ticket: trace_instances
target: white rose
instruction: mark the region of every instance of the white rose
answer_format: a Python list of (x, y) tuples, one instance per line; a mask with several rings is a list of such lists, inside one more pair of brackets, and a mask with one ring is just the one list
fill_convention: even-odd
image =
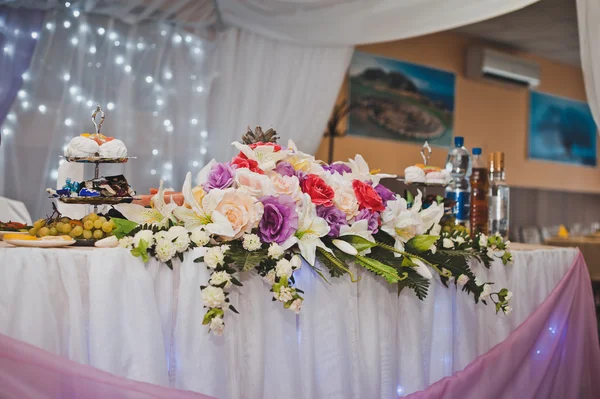
[(246, 168), (241, 168), (236, 170), (234, 179), (238, 188), (245, 188), (250, 195), (258, 198), (263, 196), (273, 194), (273, 186), (270, 179), (265, 175), (260, 174), (253, 172)]
[(300, 187), (298, 178), (295, 176), (287, 176), (281, 175), (275, 172), (270, 173), (270, 178), (274, 192), (279, 195), (288, 195), (297, 200), (299, 199), (302, 193)]
[(469, 277), (463, 274), (462, 274), (460, 275), (459, 275), (456, 281), (458, 286), (462, 287), (463, 286), (469, 282)]
[(171, 238), (172, 236), (171, 242), (174, 238), (174, 244), (177, 250), (177, 252), (181, 253), (185, 252), (188, 248), (190, 244), (190, 239), (188, 230), (181, 226), (174, 226), (169, 229), (168, 233)]
[(223, 320), (222, 317), (213, 317), (211, 320), (209, 327), (210, 331), (214, 334), (220, 337), (223, 333), (225, 325)]
[(119, 240), (119, 247), (128, 249), (132, 249), (133, 245), (133, 237), (127, 236), (125, 236)]
[(244, 236), (242, 245), (245, 250), (250, 251), (255, 251), (260, 249), (262, 245), (262, 244), (258, 235), (254, 234), (245, 234)]
[(454, 240), (456, 243), (461, 244), (465, 242), (465, 239), (461, 236), (457, 236)]
[(268, 256), (273, 259), (278, 259), (282, 257), (284, 253), (284, 249), (279, 244), (275, 243), (271, 243), (268, 250)]
[(485, 234), (481, 234), (479, 240), (479, 246), (482, 247), (486, 247), (487, 245), (488, 240), (486, 235)]
[(205, 245), (210, 241), (210, 237), (208, 233), (206, 233), (203, 229), (199, 228), (196, 228), (196, 229), (192, 231), (190, 238), (193, 243), (199, 247), (203, 247)]
[(222, 253), (224, 254), (228, 251), (230, 250), (230, 245), (226, 245), (224, 244), (219, 247)]
[(275, 282), (276, 274), (274, 269), (272, 269), (263, 277), (266, 282), (270, 285), (273, 285)]
[(281, 259), (277, 262), (275, 270), (278, 277), (285, 277), (283, 276), (289, 277), (292, 275), (292, 271), (293, 271), (291, 262), (286, 259)]
[(504, 257), (505, 251), (503, 250), (498, 250), (494, 251), (494, 256), (499, 257), (497, 258), (502, 258), (503, 255)]
[(279, 291), (279, 293), (275, 292), (274, 293), (274, 298), (284, 303), (290, 301), (293, 297), (293, 293), (291, 288), (287, 287), (281, 287)]
[(204, 258), (204, 262), (208, 267), (213, 269), (223, 264), (224, 262), (224, 253), (220, 247), (214, 247), (207, 249)]
[(336, 207), (346, 214), (347, 221), (351, 219), (357, 215), (359, 211), (359, 205), (356, 196), (352, 190), (336, 190), (335, 193), (334, 200), (333, 200)]
[(480, 295), (479, 299), (481, 300), (485, 300), (490, 297), (491, 291), (491, 286), (488, 284), (484, 284), (482, 293)]
[(224, 283), (225, 283), (224, 289), (225, 288), (226, 289), (230, 287), (232, 285), (231, 280), (232, 277), (228, 273), (224, 271), (219, 271), (221, 272), (214, 272), (211, 276), (209, 282), (211, 285), (218, 286)]
[(448, 238), (444, 238), (443, 241), (443, 247), (448, 249), (453, 248), (454, 248), (454, 244), (451, 239)]
[(302, 260), (300, 256), (296, 254), (291, 258), (290, 262), (294, 271), (295, 271), (301, 268), (302, 266)]
[(153, 239), (156, 241), (164, 239), (168, 239), (172, 240), (174, 237), (171, 236), (168, 231), (164, 230), (163, 230), (156, 232), (153, 237), (155, 238)]
[(295, 299), (290, 305), (289, 310), (291, 310), (298, 314), (300, 313), (303, 300), (300, 298)]
[(142, 230), (135, 234), (133, 238), (133, 244), (136, 249), (139, 246), (140, 240), (144, 240), (146, 243), (148, 248), (152, 246), (154, 242), (153, 233), (151, 230)]
[(513, 295), (512, 291), (508, 291), (505, 297), (505, 301), (507, 302), (511, 299)]
[(511, 313), (513, 309), (511, 306), (505, 306), (504, 311), (505, 314), (507, 315)]
[(209, 285), (202, 290), (201, 295), (203, 303), (206, 307), (211, 308), (221, 308), (225, 303), (225, 294), (223, 289)]
[(162, 262), (166, 262), (171, 259), (176, 255), (177, 251), (176, 245), (168, 239), (161, 239), (156, 242), (155, 250), (155, 254), (158, 259)]

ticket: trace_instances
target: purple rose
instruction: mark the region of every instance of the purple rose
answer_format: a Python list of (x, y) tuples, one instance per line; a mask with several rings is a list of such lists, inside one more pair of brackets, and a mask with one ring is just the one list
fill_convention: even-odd
[(295, 174), (295, 170), (291, 164), (287, 162), (283, 161), (280, 161), (276, 166), (275, 171), (281, 175), (286, 176), (294, 176)]
[(284, 243), (298, 228), (298, 216), (296, 212), (296, 202), (291, 196), (285, 195), (278, 196), (280, 197), (268, 196), (261, 198), (264, 208), (263, 215), (259, 223), (259, 235), (262, 241), (268, 243), (274, 242), (278, 244)]
[(212, 166), (206, 181), (203, 186), (205, 191), (209, 191), (213, 189), (224, 189), (230, 187), (233, 183), (234, 171), (232, 167), (227, 163), (217, 163)]
[(328, 235), (332, 237), (339, 237), (341, 225), (347, 225), (346, 214), (334, 206), (327, 207), (320, 205), (317, 208), (317, 215), (322, 218), (326, 220), (330, 228)]
[(373, 188), (375, 189), (375, 190), (379, 195), (383, 201), (384, 206), (388, 201), (395, 199), (395, 193), (390, 190), (386, 187), (381, 184), (379, 184)]
[(329, 165), (324, 165), (323, 168), (331, 174), (337, 173), (341, 175), (345, 173), (351, 173), (351, 168), (346, 164), (342, 162), (337, 162)]
[(367, 209), (362, 209), (355, 218), (355, 221), (364, 220), (364, 219), (368, 220), (368, 230), (373, 234), (377, 234), (379, 227), (379, 221), (380, 215), (376, 212), (371, 212)]

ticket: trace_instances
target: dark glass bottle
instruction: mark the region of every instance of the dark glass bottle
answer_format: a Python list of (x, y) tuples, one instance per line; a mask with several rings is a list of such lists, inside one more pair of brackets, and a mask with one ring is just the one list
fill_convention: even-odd
[(472, 152), (473, 154), (472, 173), (470, 179), (471, 188), (470, 207), (470, 228), (471, 236), (474, 237), (479, 231), (488, 235), (488, 224), (489, 206), (488, 202), (489, 186), (489, 173), (484, 160), (481, 154), (481, 148), (473, 148)]

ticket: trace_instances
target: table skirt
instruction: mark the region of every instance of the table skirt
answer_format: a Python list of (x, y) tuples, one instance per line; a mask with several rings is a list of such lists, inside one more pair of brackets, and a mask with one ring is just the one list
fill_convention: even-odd
[(504, 266), (498, 261), (488, 270), (479, 265), (472, 266), (480, 278), (512, 290), (514, 311), (508, 316), (496, 315), (492, 305), (474, 304), (472, 297), (433, 281), (426, 301), (420, 301), (407, 288), (398, 296), (395, 288), (362, 269), (356, 272), (363, 278), (359, 283), (351, 283), (347, 278), (322, 280), (307, 266), (296, 273), (297, 285), (305, 291), (304, 308), (299, 316), (272, 302), (267, 284), (251, 272), (240, 278), (245, 287), (233, 291), (229, 298), (241, 315), (227, 314), (225, 336), (212, 336), (202, 324), (203, 310), (199, 286), (207, 283), (209, 272), (204, 265), (192, 263), (197, 254), (188, 253), (173, 271), (153, 260), (146, 265), (122, 249), (102, 249), (88, 250), (74, 248), (51, 250), (0, 247), (0, 333), (74, 360), (129, 379), (193, 391), (221, 398), (393, 398), (420, 390), (463, 369), (476, 358), (501, 342), (539, 307), (569, 269), (578, 253), (572, 249), (514, 251), (514, 264)]

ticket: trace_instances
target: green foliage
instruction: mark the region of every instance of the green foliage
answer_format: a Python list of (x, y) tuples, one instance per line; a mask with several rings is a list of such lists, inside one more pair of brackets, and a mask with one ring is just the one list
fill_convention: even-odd
[(329, 271), (331, 277), (340, 277), (349, 272), (348, 268), (344, 264), (342, 261), (332, 254), (328, 252), (322, 248), (318, 247), (317, 250), (317, 257), (325, 266)]
[(145, 240), (141, 239), (140, 239), (137, 247), (132, 249), (130, 251), (132, 255), (137, 257), (141, 257), (144, 263), (146, 263), (149, 261), (148, 248), (148, 244)]
[(422, 253), (428, 251), (440, 237), (436, 235), (419, 235), (411, 239), (406, 243), (405, 248), (407, 252), (416, 253)]
[(350, 244), (360, 253), (376, 246), (377, 244), (366, 239), (360, 236), (354, 235), (350, 235), (346, 236), (343, 236), (338, 239), (348, 242)]
[(420, 300), (424, 300), (427, 296), (430, 283), (429, 280), (419, 275), (417, 272), (410, 268), (405, 268), (408, 275), (407, 279), (399, 282), (399, 286), (398, 295), (405, 286), (412, 289)]
[(264, 259), (268, 257), (268, 250), (262, 248), (256, 251), (250, 252), (243, 248), (241, 241), (237, 240), (231, 242), (230, 249), (227, 254), (232, 265), (236, 267), (238, 270), (247, 271), (257, 268)]
[(115, 229), (113, 229), (113, 235), (120, 239), (128, 235), (132, 231), (139, 226), (138, 223), (133, 222), (126, 219), (116, 218), (111, 218), (115, 226)]
[(396, 269), (377, 260), (373, 259), (363, 256), (358, 255), (356, 258), (357, 263), (361, 265), (370, 271), (382, 277), (391, 284), (399, 282), (400, 278)]

